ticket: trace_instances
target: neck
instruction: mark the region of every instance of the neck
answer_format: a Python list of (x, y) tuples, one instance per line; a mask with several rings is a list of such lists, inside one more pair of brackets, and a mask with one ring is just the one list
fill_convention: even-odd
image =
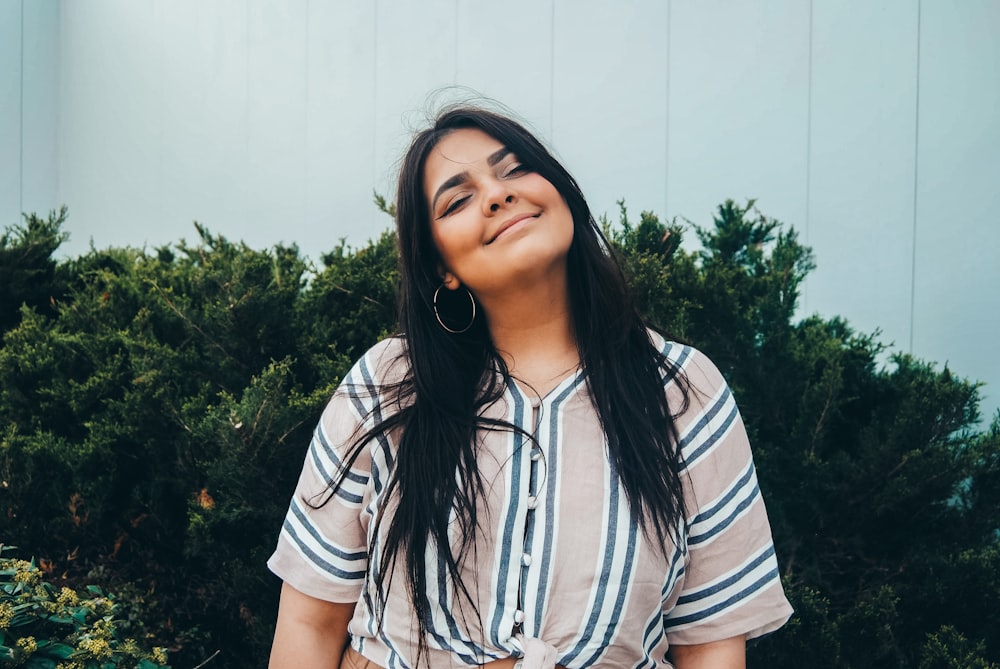
[(579, 356), (570, 315), (568, 288), (564, 281), (546, 282), (496, 296), (484, 296), (480, 300), (486, 314), (489, 329), (493, 343), (507, 365), (512, 376), (543, 396), (579, 365)]

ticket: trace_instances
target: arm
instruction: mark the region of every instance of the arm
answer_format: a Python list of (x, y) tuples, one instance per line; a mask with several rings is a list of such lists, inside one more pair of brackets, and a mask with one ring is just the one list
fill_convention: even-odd
[(746, 641), (742, 635), (731, 638), (708, 643), (692, 645), (671, 645), (669, 651), (670, 657), (676, 669), (744, 669), (746, 665), (745, 658)]
[(270, 657), (269, 669), (300, 669), (304, 667), (330, 669), (339, 669), (341, 657), (348, 643), (348, 626), (355, 608), (355, 603), (332, 603), (304, 594), (286, 583), (282, 587), (276, 629)]
[(735, 636), (728, 639), (706, 643), (701, 643), (689, 646), (670, 646), (670, 658), (676, 669), (744, 669), (746, 665), (746, 651), (747, 643), (745, 638), (741, 636)]

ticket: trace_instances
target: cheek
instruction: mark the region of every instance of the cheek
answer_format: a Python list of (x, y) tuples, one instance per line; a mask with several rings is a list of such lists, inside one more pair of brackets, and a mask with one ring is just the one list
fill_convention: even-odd
[(477, 245), (478, 240), (467, 226), (461, 225), (461, 221), (456, 218), (435, 224), (432, 231), (432, 239), (441, 259), (450, 265), (461, 261), (462, 256), (470, 251)]
[(571, 210), (565, 200), (561, 200), (561, 216), (570, 238), (572, 239), (575, 233), (575, 227)]

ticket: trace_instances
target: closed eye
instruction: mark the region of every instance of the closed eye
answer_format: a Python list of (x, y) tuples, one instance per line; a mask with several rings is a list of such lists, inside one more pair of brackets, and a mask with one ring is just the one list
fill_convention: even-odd
[(438, 218), (443, 218), (447, 216), (455, 211), (465, 204), (470, 198), (470, 196), (464, 196), (452, 201), (446, 208)]
[(516, 162), (507, 167), (502, 174), (503, 178), (515, 177), (529, 172), (528, 168), (522, 164)]

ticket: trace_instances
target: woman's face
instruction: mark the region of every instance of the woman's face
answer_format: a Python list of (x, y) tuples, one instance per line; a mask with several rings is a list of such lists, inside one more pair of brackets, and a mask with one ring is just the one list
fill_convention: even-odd
[(430, 209), (431, 234), (443, 262), (438, 271), (449, 289), (465, 285), (480, 299), (557, 277), (565, 281), (566, 257), (573, 238), (573, 221), (568, 206), (553, 185), (540, 175), (523, 167), (516, 156), (497, 140), (477, 129), (458, 129), (444, 136), (427, 157), (424, 170), (424, 189)]

